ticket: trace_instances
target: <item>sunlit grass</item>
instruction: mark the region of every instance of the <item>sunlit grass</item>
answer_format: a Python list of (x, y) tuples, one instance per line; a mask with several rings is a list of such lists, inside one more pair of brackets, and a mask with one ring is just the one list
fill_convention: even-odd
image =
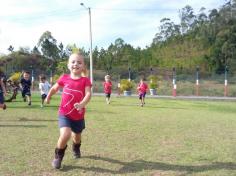
[(197, 175), (201, 176), (206, 175), (231, 176), (236, 175), (236, 152), (235, 148), (236, 144), (236, 111), (235, 102), (191, 101), (175, 100), (153, 99), (146, 99), (146, 104), (143, 108), (139, 106), (139, 102), (137, 98), (120, 98), (112, 97), (112, 104), (106, 105), (104, 97), (93, 97), (87, 108), (86, 119), (86, 129), (83, 134), (82, 148), (82, 158), (78, 160), (73, 159), (71, 151), (71, 141), (70, 143), (63, 162), (63, 169), (56, 171), (50, 167), (59, 133), (57, 125), (57, 107), (59, 103), (59, 96), (54, 97), (51, 104), (41, 109), (39, 95), (34, 95), (32, 108), (18, 98), (16, 102), (9, 103), (6, 111), (0, 111), (0, 151), (1, 155), (0, 160), (0, 175), (20, 175), (24, 176), (39, 175), (87, 175), (91, 176), (96, 175), (168, 175)]

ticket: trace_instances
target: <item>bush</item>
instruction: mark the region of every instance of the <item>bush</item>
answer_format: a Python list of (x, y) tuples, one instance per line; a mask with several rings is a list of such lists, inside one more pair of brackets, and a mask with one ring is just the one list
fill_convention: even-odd
[(16, 73), (11, 73), (13, 74), (9, 77), (11, 78), (8, 78), (8, 80), (14, 82), (12, 83), (17, 83), (18, 82), (19, 84), (21, 77), (22, 73), (20, 72), (14, 72)]
[(149, 89), (156, 89), (158, 85), (157, 84), (157, 77), (155, 75), (151, 75), (148, 77), (149, 83)]
[(120, 87), (121, 91), (131, 91), (134, 86), (134, 83), (133, 82), (128, 80), (129, 79), (122, 79), (120, 82)]

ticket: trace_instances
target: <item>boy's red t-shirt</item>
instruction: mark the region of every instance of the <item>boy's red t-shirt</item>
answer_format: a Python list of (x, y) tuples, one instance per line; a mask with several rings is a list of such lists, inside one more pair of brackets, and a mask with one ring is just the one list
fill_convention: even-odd
[(139, 93), (143, 94), (144, 92), (145, 94), (148, 88), (147, 84), (146, 83), (142, 83), (141, 85), (141, 82), (138, 86), (138, 89)]
[(112, 88), (112, 82), (108, 81), (110, 82), (104, 82), (103, 85), (104, 89), (104, 93), (108, 93), (111, 94)]
[(89, 86), (90, 88), (92, 85), (90, 81), (87, 77), (82, 77), (78, 79), (72, 79), (69, 74), (64, 74), (59, 78), (57, 82), (59, 85), (59, 86), (63, 87), (61, 102), (59, 108), (59, 114), (63, 115), (73, 120), (79, 120), (84, 119), (85, 109), (84, 107), (81, 111), (76, 110), (74, 106), (75, 103), (78, 103), (82, 101), (85, 95), (85, 87)]

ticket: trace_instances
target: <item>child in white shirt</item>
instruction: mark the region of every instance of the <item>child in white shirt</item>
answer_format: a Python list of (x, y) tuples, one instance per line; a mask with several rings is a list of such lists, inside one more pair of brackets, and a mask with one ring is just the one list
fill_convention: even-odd
[(42, 99), (41, 103), (41, 107), (45, 106), (44, 105), (44, 102), (45, 98), (46, 98), (51, 86), (46, 79), (46, 76), (44, 75), (40, 75), (39, 78), (40, 82), (39, 84), (39, 88), (41, 95), (41, 101)]

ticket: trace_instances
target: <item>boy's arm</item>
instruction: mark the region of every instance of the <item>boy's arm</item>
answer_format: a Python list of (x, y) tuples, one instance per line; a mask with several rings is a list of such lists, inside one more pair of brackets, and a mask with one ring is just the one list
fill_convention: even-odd
[(80, 103), (75, 103), (75, 105), (74, 105), (77, 110), (81, 110), (83, 108), (87, 105), (91, 98), (91, 88), (92, 87), (88, 86), (86, 87), (85, 88), (85, 97), (83, 99)]
[(23, 88), (22, 83), (22, 79), (19, 84), (20, 89), (22, 90)]
[(48, 105), (50, 102), (51, 96), (52, 96), (58, 91), (60, 87), (58, 83), (55, 83), (51, 88), (48, 93), (47, 98), (46, 96), (45, 101)]
[(43, 84), (39, 83), (39, 90), (42, 90), (42, 85)]

